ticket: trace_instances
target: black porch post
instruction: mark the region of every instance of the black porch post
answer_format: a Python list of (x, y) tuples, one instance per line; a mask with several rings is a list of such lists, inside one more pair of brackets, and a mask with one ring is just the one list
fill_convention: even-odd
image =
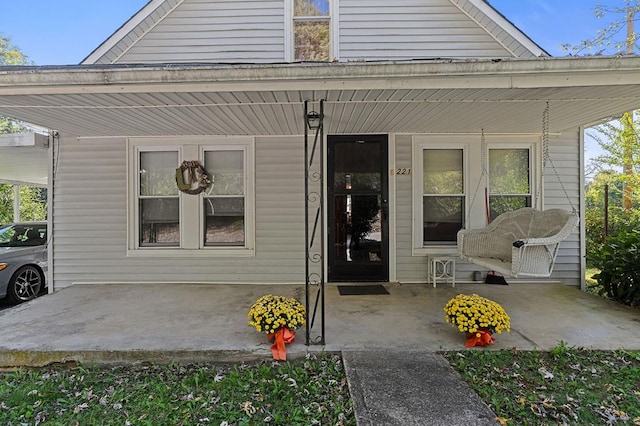
[[(309, 110), (309, 101), (304, 102), (304, 131), (305, 189), (305, 303), (307, 313), (306, 330), (306, 345), (315, 344), (325, 345), (325, 310), (324, 289), (325, 285), (324, 266), (325, 236), (324, 209), (324, 163), (323, 159), (324, 133), (323, 125), (324, 117), (324, 101), (320, 100), (319, 112)], [(318, 310), (320, 310), (320, 334), (314, 338), (310, 337), (313, 331)], [(312, 287), (317, 287), (312, 307)], [(310, 220), (310, 215), (315, 208), (315, 218), (312, 224)], [(309, 130), (314, 131), (313, 144), (311, 145)]]

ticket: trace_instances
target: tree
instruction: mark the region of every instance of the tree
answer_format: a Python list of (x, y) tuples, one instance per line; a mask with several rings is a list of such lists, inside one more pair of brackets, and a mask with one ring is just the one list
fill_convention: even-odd
[(30, 63), (27, 56), (22, 53), (19, 48), (18, 48), (12, 44), (10, 38), (6, 37), (0, 35), (0, 65), (29, 65)]
[[(22, 186), (19, 191), (21, 203), (20, 212), (21, 218), (25, 220), (43, 220), (46, 216), (46, 189), (34, 187)], [(29, 65), (30, 61), (17, 47), (12, 44), (10, 39), (6, 37), (0, 36), (0, 65)], [(13, 198), (14, 194), (13, 185), (5, 184), (0, 184), (0, 224), (13, 221)], [(0, 134), (17, 133), (24, 132), (28, 130), (24, 123), (5, 117), (0, 116)]]
[(592, 159), (592, 167), (594, 172), (622, 170), (624, 165), (628, 169), (629, 173), (625, 173), (621, 181), (635, 189), (636, 188), (640, 189), (640, 141), (637, 136), (636, 130), (640, 125), (640, 119), (637, 113), (631, 113), (627, 112), (617, 121), (613, 121), (601, 124), (594, 127), (589, 130), (589, 134), (598, 144), (604, 153)]
[(635, 31), (629, 31), (634, 25), (637, 14), (640, 10), (640, 0), (618, 0), (618, 6), (596, 3), (594, 10), (595, 16), (599, 19), (610, 19), (603, 29), (598, 30), (595, 37), (583, 40), (578, 45), (564, 44), (561, 47), (573, 55), (583, 55), (626, 54), (633, 53), (638, 45)]
[[(18, 48), (12, 44), (10, 38), (6, 37), (0, 36), (0, 65), (29, 65), (30, 63), (27, 56), (22, 53), (19, 48)], [(0, 116), (0, 134), (14, 133), (18, 133), (26, 131), (24, 123), (4, 117)]]
[[(22, 221), (44, 220), (47, 216), (47, 189), (43, 188), (27, 186), (20, 186), (19, 193), (21, 202), (20, 207), (20, 217)], [(14, 195), (13, 185), (5, 184), (0, 184), (0, 224), (4, 224), (13, 222), (13, 193)]]

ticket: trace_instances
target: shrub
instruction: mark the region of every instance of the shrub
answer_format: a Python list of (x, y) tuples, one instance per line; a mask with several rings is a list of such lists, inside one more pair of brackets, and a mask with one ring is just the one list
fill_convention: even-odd
[(637, 229), (626, 232), (620, 232), (616, 235), (607, 239), (599, 248), (594, 251), (593, 264), (600, 272), (592, 277), (597, 281), (592, 287), (597, 290), (599, 294), (631, 306), (640, 306), (640, 261), (639, 257), (640, 233)]
[[(605, 243), (604, 230), (604, 217), (600, 208), (586, 208), (585, 215), (585, 224), (587, 243), (587, 258), (589, 261), (594, 258)], [(629, 212), (624, 212), (622, 208), (617, 206), (610, 206), (609, 211), (609, 219), (608, 236), (614, 236), (623, 233), (627, 233), (640, 228), (640, 210), (633, 210)]]

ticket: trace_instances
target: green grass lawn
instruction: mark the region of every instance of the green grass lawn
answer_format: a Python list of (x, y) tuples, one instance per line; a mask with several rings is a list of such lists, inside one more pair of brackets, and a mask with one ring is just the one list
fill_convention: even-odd
[[(327, 355), (286, 362), (266, 361), (234, 365), (201, 364), (92, 366), (72, 365), (4, 372), (0, 377), (0, 425), (338, 425), (356, 425), (353, 408), (340, 356)], [(496, 414), (498, 421), (506, 425), (640, 425), (640, 352), (618, 351), (594, 351), (568, 347), (562, 342), (551, 352), (476, 349), (441, 353)]]
[(311, 357), (294, 362), (263, 362), (235, 365), (173, 365), (81, 366), (20, 370), (3, 374), (0, 378), (0, 425), (263, 425), (355, 425), (352, 405), (340, 357), (336, 356)]
[(561, 342), (552, 352), (503, 350), (499, 351), (473, 350), (443, 353), (449, 362), (497, 415), (502, 424), (515, 425), (612, 425), (617, 424), (640, 425), (640, 352), (616, 351), (594, 351), (567, 347)]

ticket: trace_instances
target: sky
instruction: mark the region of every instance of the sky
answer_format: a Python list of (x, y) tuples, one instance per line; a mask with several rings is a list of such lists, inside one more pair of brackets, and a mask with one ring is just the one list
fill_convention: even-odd
[[(7, 37), (36, 65), (63, 65), (78, 64), (146, 4), (148, 0), (0, 0), (0, 35)], [(623, 0), (490, 0), (488, 2), (548, 53), (553, 56), (565, 56), (569, 53), (560, 47), (564, 44), (577, 45), (583, 40), (595, 37), (598, 30), (606, 27), (612, 17), (597, 19), (594, 13), (596, 3), (611, 7), (623, 5)], [(598, 154), (597, 144), (592, 140), (586, 139), (588, 155)]]

